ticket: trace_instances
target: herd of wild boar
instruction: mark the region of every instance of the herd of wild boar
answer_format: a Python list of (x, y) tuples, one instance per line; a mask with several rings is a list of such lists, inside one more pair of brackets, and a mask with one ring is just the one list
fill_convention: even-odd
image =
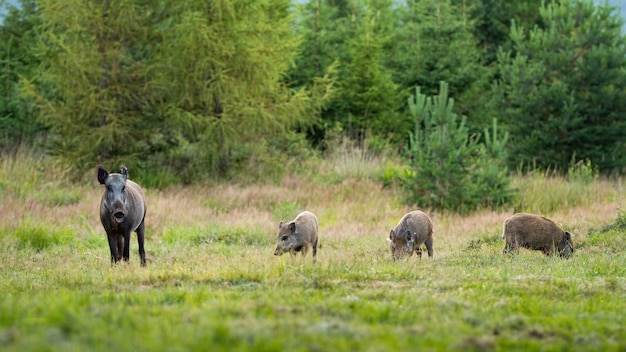
[[(127, 167), (122, 166), (119, 173), (109, 173), (103, 166), (97, 166), (97, 176), (99, 183), (106, 187), (100, 205), (100, 219), (107, 234), (112, 263), (129, 260), (130, 236), (133, 231), (137, 233), (141, 266), (146, 266), (144, 238), (146, 206), (144, 193), (138, 184), (129, 179)], [(502, 253), (517, 253), (520, 247), (541, 251), (548, 256), (557, 254), (567, 259), (573, 255), (574, 247), (571, 234), (562, 230), (555, 222), (541, 215), (518, 213), (504, 221), (502, 237), (506, 242)], [(424, 212), (417, 210), (408, 213), (402, 217), (396, 227), (391, 230), (388, 238), (391, 254), (394, 259), (410, 256), (414, 253), (420, 257), (422, 256), (422, 246), (425, 246), (429, 257), (433, 257), (433, 225), (429, 216)], [(300, 252), (304, 257), (311, 248), (314, 263), (316, 259), (318, 242), (318, 219), (312, 212), (304, 211), (293, 220), (287, 223), (279, 222), (277, 233), (277, 243), (274, 255), (288, 253), (293, 256)]]

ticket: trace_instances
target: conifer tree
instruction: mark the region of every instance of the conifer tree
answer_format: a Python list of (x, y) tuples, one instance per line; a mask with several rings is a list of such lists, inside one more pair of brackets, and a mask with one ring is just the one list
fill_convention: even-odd
[(282, 77), (292, 64), (297, 40), (293, 32), (288, 0), (236, 1), (138, 1), (134, 0), (62, 1), (42, 0), (40, 4), (43, 21), (43, 33), (39, 54), (42, 61), (40, 83), (24, 83), (25, 96), (35, 99), (40, 117), (50, 128), (53, 151), (81, 170), (93, 167), (94, 162), (158, 167), (168, 166), (188, 180), (217, 171), (223, 171), (263, 150), (268, 143), (276, 143), (284, 133), (296, 127), (309, 125), (327, 99), (332, 78), (328, 76), (317, 77), (309, 86), (293, 89), (282, 82)]
[(37, 82), (24, 82), (23, 94), (35, 99), (40, 118), (50, 129), (49, 139), (52, 152), (79, 170), (91, 169), (96, 162), (113, 161), (118, 165), (123, 162), (132, 166), (140, 155), (142, 143), (154, 132), (142, 124), (147, 108), (151, 103), (152, 94), (149, 89), (148, 74), (151, 68), (141, 49), (147, 42), (146, 21), (154, 14), (135, 0), (113, 0), (91, 1), (70, 0), (66, 1), (40, 0), (39, 7), (42, 18), (42, 35), (37, 53), (41, 63)]
[(322, 75), (305, 86), (292, 89), (281, 81), (292, 64), (298, 42), (292, 27), (293, 18), (288, 10), (290, 5), (289, 0), (239, 1), (215, 1), (209, 2), (196, 0), (175, 3), (167, 10), (172, 18), (164, 35), (164, 45), (158, 49), (158, 61), (163, 64), (160, 71), (165, 79), (163, 89), (167, 102), (162, 107), (168, 121), (173, 121), (184, 128), (185, 140), (190, 142), (205, 158), (190, 158), (189, 162), (208, 162), (207, 166), (218, 171), (231, 161), (235, 152), (241, 156), (245, 149), (253, 151), (265, 141), (271, 142), (295, 127), (310, 125), (324, 102), (330, 85), (330, 77)]
[(43, 127), (35, 118), (29, 103), (19, 96), (19, 84), (20, 77), (33, 78), (38, 65), (38, 61), (33, 52), (33, 46), (35, 45), (38, 33), (37, 28), (40, 21), (35, 0), (21, 0), (19, 8), (10, 6), (5, 9), (7, 13), (0, 27), (0, 65), (3, 69), (0, 69), (0, 105), (0, 147), (7, 148), (16, 147), (25, 142), (31, 141), (37, 134), (43, 132)]
[(416, 88), (415, 95), (409, 98), (409, 110), (415, 122), (415, 129), (411, 137), (409, 153), (410, 171), (401, 178), (404, 186), (411, 192), (411, 201), (421, 207), (459, 211), (470, 211), (482, 206), (497, 207), (511, 201), (513, 195), (509, 188), (508, 170), (497, 161), (506, 155), (505, 145), (508, 135), (498, 135), (495, 121), (491, 130), (485, 129), (486, 144), (479, 143), (480, 135), (470, 134), (464, 116), (459, 117), (454, 111), (454, 100), (448, 96), (448, 85), (442, 81), (439, 94), (430, 98), (422, 94), (420, 88)]
[(478, 40), (473, 37), (474, 24), (470, 15), (472, 7), (459, 1), (445, 0), (421, 0), (417, 1), (408, 1), (397, 8), (399, 19), (393, 33), (392, 44), (387, 51), (386, 64), (393, 71), (393, 80), (403, 89), (410, 90), (419, 85), (425, 94), (432, 95), (438, 93), (440, 81), (448, 82), (450, 91), (457, 97), (457, 109), (459, 113), (471, 117), (471, 127), (482, 127), (489, 123), (483, 111), (484, 89), (488, 89), (490, 71), (483, 65), (481, 54), (478, 47)]
[(545, 28), (536, 27), (529, 31), (514, 25), (511, 30), (511, 37), (514, 43), (513, 52), (499, 52), (499, 66), (501, 79), (494, 87), (494, 101), (511, 135), (511, 159), (513, 165), (532, 164), (541, 167), (555, 167), (562, 172), (566, 171), (574, 155), (577, 160), (589, 160), (603, 171), (622, 170), (626, 165), (626, 57), (626, 37), (621, 33), (622, 21), (611, 7), (596, 4), (590, 0), (578, 0), (559, 4), (553, 2), (541, 7), (539, 11)]
[(337, 125), (352, 138), (361, 140), (368, 133), (381, 135), (386, 137), (388, 133), (402, 131), (408, 122), (396, 112), (401, 104), (399, 93), (390, 72), (384, 65), (383, 58), (385, 49), (389, 40), (393, 22), (393, 0), (311, 0), (301, 7), (296, 30), (302, 35), (301, 51), (297, 58), (296, 66), (290, 75), (298, 85), (307, 83), (313, 76), (321, 74), (334, 63), (338, 63), (336, 76), (337, 82), (337, 92), (322, 113), (321, 117), (326, 127)]
[(388, 38), (383, 17), (386, 12), (390, 12), (390, 3), (385, 4), (372, 2), (357, 16), (354, 24), (355, 36), (348, 40), (349, 61), (345, 65), (346, 73), (339, 85), (340, 91), (338, 95), (344, 116), (344, 123), (351, 137), (362, 140), (368, 131), (383, 136), (392, 132), (404, 129), (400, 116), (397, 112), (400, 104), (400, 95), (397, 87), (392, 79), (391, 72), (383, 66), (382, 57), (385, 43)]

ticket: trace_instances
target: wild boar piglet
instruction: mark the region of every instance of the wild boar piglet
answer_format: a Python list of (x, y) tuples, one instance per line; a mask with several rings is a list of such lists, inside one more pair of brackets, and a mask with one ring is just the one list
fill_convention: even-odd
[(305, 257), (310, 246), (312, 249), (313, 262), (316, 261), (318, 238), (318, 219), (312, 212), (304, 211), (298, 215), (295, 219), (285, 224), (281, 221), (278, 225), (277, 238), (277, 243), (274, 255), (278, 256), (288, 252), (292, 257), (300, 251)]
[(425, 245), (429, 257), (433, 257), (433, 225), (429, 216), (421, 211), (417, 210), (408, 213), (403, 216), (395, 228), (390, 231), (389, 238), (389, 244), (392, 256), (395, 260), (404, 257), (410, 256), (415, 252), (421, 259), (422, 253), (421, 245)]

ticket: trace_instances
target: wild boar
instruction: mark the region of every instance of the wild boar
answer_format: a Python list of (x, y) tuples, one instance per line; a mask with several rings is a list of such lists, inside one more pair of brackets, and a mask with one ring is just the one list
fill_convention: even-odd
[(129, 261), (130, 235), (134, 230), (137, 234), (139, 248), (140, 262), (142, 266), (146, 265), (144, 245), (144, 238), (146, 206), (144, 193), (138, 184), (128, 179), (128, 171), (125, 166), (121, 166), (121, 172), (109, 174), (103, 166), (98, 166), (97, 170), (99, 183), (105, 185), (105, 189), (100, 206), (100, 218), (107, 235), (111, 256), (112, 264), (122, 260)]
[(316, 259), (318, 239), (318, 219), (314, 214), (308, 211), (304, 211), (297, 216), (294, 220), (286, 224), (281, 221), (278, 225), (277, 238), (277, 243), (274, 255), (279, 256), (287, 252), (293, 257), (297, 252), (301, 252), (304, 258), (307, 254), (309, 247), (312, 247), (312, 252), (313, 262), (315, 263)]
[(568, 258), (572, 256), (574, 252), (574, 247), (570, 232), (564, 231), (556, 224), (551, 220), (540, 215), (523, 213), (518, 213), (509, 218), (504, 221), (502, 237), (505, 241), (505, 246), (502, 253), (518, 253), (520, 246), (529, 249), (542, 251), (545, 255), (550, 256), (554, 254), (555, 248), (560, 256), (564, 258)]
[(421, 259), (422, 253), (422, 244), (424, 244), (428, 252), (429, 257), (433, 257), (433, 225), (431, 220), (427, 214), (418, 210), (410, 212), (403, 216), (395, 228), (390, 231), (389, 240), (389, 245), (393, 259), (399, 259), (403, 257), (410, 256), (415, 252)]

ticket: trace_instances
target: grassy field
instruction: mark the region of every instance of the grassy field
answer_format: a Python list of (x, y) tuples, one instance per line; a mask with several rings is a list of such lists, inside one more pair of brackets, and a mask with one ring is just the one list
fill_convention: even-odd
[[(399, 189), (384, 188), (365, 174), (352, 175), (340, 165), (321, 165), (326, 177), (290, 176), (277, 185), (216, 185), (147, 190), (146, 246), (148, 267), (140, 268), (136, 237), (132, 237), (130, 263), (111, 266), (106, 239), (97, 213), (102, 190), (95, 180), (72, 186), (62, 179), (63, 170), (38, 159), (2, 159), (0, 172), (0, 351), (91, 350), (140, 350), (144, 351), (231, 350), (381, 351), (386, 350), (624, 350), (626, 346), (626, 240), (623, 226), (606, 226), (618, 219), (626, 222), (622, 209), (625, 194), (622, 180), (578, 182), (536, 174), (515, 177), (515, 186), (521, 191), (515, 206), (498, 212), (486, 210), (467, 215), (433, 213), (435, 257), (393, 262), (386, 241), (389, 231), (410, 208), (403, 204)], [(564, 260), (521, 249), (518, 256), (502, 256), (501, 222), (516, 211), (544, 212), (573, 234), (576, 251), (572, 259)], [(279, 220), (289, 220), (304, 208), (317, 214), (320, 222), (320, 244), (317, 260), (273, 256), (276, 226)]]

